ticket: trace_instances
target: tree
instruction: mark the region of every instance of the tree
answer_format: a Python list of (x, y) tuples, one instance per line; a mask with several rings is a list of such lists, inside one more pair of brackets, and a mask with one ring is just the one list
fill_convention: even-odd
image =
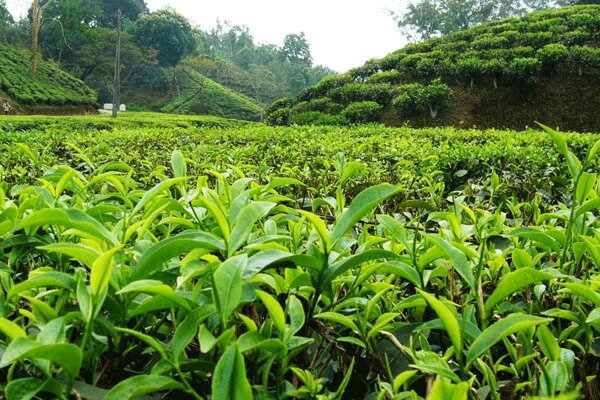
[(14, 21), (6, 6), (5, 0), (0, 0), (0, 37), (2, 42), (6, 42), (6, 34), (9, 27)]
[(158, 59), (161, 66), (176, 66), (183, 57), (192, 53), (195, 48), (195, 39), (191, 25), (185, 17), (171, 10), (164, 9), (152, 13), (141, 16), (136, 23), (137, 28), (135, 36), (138, 43), (143, 49), (155, 49), (158, 53)]
[(282, 52), (284, 59), (293, 64), (303, 64), (308, 66), (312, 66), (312, 57), (310, 51), (310, 46), (303, 32), (299, 34), (289, 34), (284, 38), (284, 42)]
[(139, 17), (141, 15), (149, 12), (148, 8), (144, 0), (88, 0), (91, 2), (90, 6), (97, 14), (96, 21), (101, 26), (113, 28), (116, 26), (116, 18), (119, 8), (122, 12), (123, 17), (135, 22)]
[(51, 5), (54, 0), (33, 0), (32, 11), (32, 44), (31, 49), (32, 53), (31, 60), (31, 70), (34, 75), (37, 71), (37, 69), (39, 54), (39, 34), (41, 26), (43, 22), (43, 16), (46, 9)]
[(484, 22), (496, 19), (522, 15), (527, 12), (573, 4), (591, 4), (600, 2), (600, 0), (419, 0), (410, 2), (403, 13), (391, 10), (390, 14), (395, 20), (398, 26), (407, 36), (419, 39), (426, 39), (433, 36), (442, 35), (465, 29)]

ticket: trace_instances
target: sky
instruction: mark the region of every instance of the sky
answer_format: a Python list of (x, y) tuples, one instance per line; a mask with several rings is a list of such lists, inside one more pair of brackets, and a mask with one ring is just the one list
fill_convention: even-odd
[[(397, 9), (404, 0), (304, 0), (300, 1), (278, 0), (221, 0), (201, 1), (179, 0), (145, 0), (151, 12), (169, 6), (188, 18), (192, 24), (206, 30), (214, 26), (217, 20), (228, 21), (234, 25), (247, 25), (256, 43), (282, 45), (284, 37), (288, 34), (304, 32), (309, 43), (314, 64), (323, 65), (340, 72), (363, 65), (370, 58), (380, 58), (404, 46), (406, 39), (400, 34), (393, 20), (386, 11), (390, 9)], [(10, 11), (16, 19), (25, 14), (32, 0), (5, 0)]]

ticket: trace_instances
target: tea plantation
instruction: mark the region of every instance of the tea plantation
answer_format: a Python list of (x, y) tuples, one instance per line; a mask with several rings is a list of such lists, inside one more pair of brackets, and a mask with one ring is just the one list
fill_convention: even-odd
[(349, 127), (273, 127), (214, 118), (132, 114), (126, 118), (87, 117), (5, 118), (0, 121), (0, 387), (6, 399), (56, 398), (117, 399), (463, 399), (598, 399), (600, 356), (600, 225), (599, 134), (564, 134), (546, 127), (524, 131), (387, 128), (379, 124)]

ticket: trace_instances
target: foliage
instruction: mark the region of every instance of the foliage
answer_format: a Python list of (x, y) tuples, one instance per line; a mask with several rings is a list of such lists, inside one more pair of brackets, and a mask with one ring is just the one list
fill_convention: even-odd
[[(419, 0), (410, 2), (404, 12), (400, 13), (392, 10), (390, 13), (400, 29), (404, 31), (409, 37), (416, 33), (422, 39), (427, 39), (437, 35), (443, 35), (467, 29), (482, 23), (508, 17), (520, 16), (527, 12), (575, 4), (598, 4), (594, 1), (553, 0), (549, 1), (527, 0), (462, 0), (458, 1), (452, 0)], [(494, 47), (499, 42), (503, 42), (505, 38), (497, 37), (484, 39)]]
[(396, 88), (397, 96), (392, 100), (392, 105), (405, 113), (410, 113), (415, 111), (420, 108), (425, 109), (429, 109), (433, 119), (437, 116), (438, 108), (447, 100), (451, 93), (450, 88), (439, 80), (434, 80), (432, 83), (426, 86), (419, 83), (403, 85)]
[(173, 79), (175, 86), (174, 90), (178, 95), (162, 107), (160, 111), (170, 113), (212, 115), (229, 118), (233, 118), (254, 121), (258, 121), (262, 118), (263, 108), (254, 100), (231, 90), (211, 80), (194, 70), (185, 66), (180, 66), (172, 73), (176, 74)]
[[(291, 114), (290, 124), (295, 125), (311, 125), (318, 126), (329, 125), (334, 126), (345, 125), (349, 122), (345, 119), (349, 117), (346, 113), (347, 108), (342, 115), (333, 115), (317, 111), (308, 111)], [(359, 117), (357, 111), (355, 111), (355, 117)], [(362, 112), (366, 114), (366, 109)], [(368, 120), (363, 122), (369, 122)]]
[(76, 78), (60, 70), (51, 63), (41, 63), (36, 74), (29, 73), (30, 55), (26, 52), (22, 52), (6, 46), (0, 46), (0, 86), (2, 90), (19, 102), (25, 104), (53, 104), (96, 105), (95, 93), (82, 82)]
[(362, 101), (350, 103), (342, 112), (342, 114), (349, 122), (358, 124), (363, 123), (375, 122), (378, 119), (380, 111), (382, 110), (383, 106), (373, 101)]
[(152, 49), (157, 51), (157, 58), (162, 66), (174, 66), (178, 64), (180, 60), (193, 51), (196, 45), (191, 26), (187, 19), (183, 16), (170, 10), (165, 9), (141, 16), (137, 21), (135, 35), (137, 41), (143, 49)]
[[(410, 100), (410, 96), (404, 96), (404, 100), (397, 100), (412, 85), (427, 86), (439, 78), (444, 84), (460, 88), (466, 83), (473, 90), (493, 85), (495, 89), (504, 86), (504, 92), (511, 91), (518, 92), (521, 97), (543, 77), (552, 80), (554, 73), (570, 75), (576, 73), (589, 75), (591, 81), (596, 82), (599, 73), (600, 37), (597, 33), (600, 28), (600, 5), (568, 7), (531, 13), (519, 18), (511, 18), (489, 22), (461, 31), (411, 44), (380, 59), (373, 59), (358, 67), (339, 75), (327, 78), (315, 85), (304, 90), (293, 100), (303, 108), (306, 103), (319, 98), (329, 98), (343, 106), (355, 101), (375, 101), (384, 106), (382, 122), (394, 111), (389, 107), (392, 97), (396, 98), (396, 104), (405, 103), (401, 108), (417, 110), (430, 107)], [(475, 3), (498, 7), (506, 2), (474, 2), (451, 2), (457, 7)], [(456, 104), (456, 125), (462, 120), (458, 110), (469, 109), (469, 104)], [(479, 102), (478, 97), (486, 94), (472, 92), (470, 101)], [(435, 106), (430, 109), (432, 115), (436, 115)], [(561, 85), (562, 80), (557, 78), (556, 85)], [(436, 0), (428, 3), (442, 4)], [(438, 97), (443, 100), (448, 94)]]
[[(347, 128), (272, 128), (256, 125), (237, 130), (151, 128), (84, 133), (61, 129), (11, 130), (7, 118), (1, 139), (7, 154), (0, 169), (0, 273), (1, 297), (0, 334), (2, 390), (8, 398), (23, 396), (125, 399), (164, 392), (169, 398), (340, 398), (389, 397), (421, 399), (529, 397), (590, 398), (596, 384), (599, 296), (596, 292), (598, 276), (598, 135), (564, 135), (546, 128), (547, 133), (394, 130), (376, 126)], [(561, 186), (554, 197), (544, 194), (544, 178)], [(521, 179), (535, 179), (530, 196), (520, 194)], [(463, 172), (455, 162), (459, 159), (480, 170)], [(391, 185), (383, 173), (399, 174)]]

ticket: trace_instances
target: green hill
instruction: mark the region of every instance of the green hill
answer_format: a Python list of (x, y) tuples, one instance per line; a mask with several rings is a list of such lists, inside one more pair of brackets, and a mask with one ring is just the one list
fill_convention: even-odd
[(36, 74), (30, 73), (30, 63), (31, 53), (24, 51), (20, 51), (8, 46), (0, 46), (0, 89), (10, 101), (26, 107), (31, 106), (96, 106), (96, 99), (94, 91), (86, 86), (82, 81), (61, 70), (53, 63), (40, 60)]
[(294, 99), (277, 101), (269, 109), (268, 121), (275, 124), (306, 123), (382, 122), (391, 125), (409, 124), (414, 126), (441, 125), (521, 128), (539, 121), (573, 130), (600, 130), (600, 59), (600, 5), (588, 5), (532, 13), (523, 17), (494, 21), (463, 31), (409, 45), (381, 59), (370, 60), (363, 66), (324, 80), (305, 90)]
[(178, 94), (161, 107), (161, 112), (187, 114), (200, 114), (254, 121), (259, 121), (262, 117), (264, 110), (256, 101), (240, 93), (234, 91), (208, 78), (191, 67), (181, 65), (177, 70)]

